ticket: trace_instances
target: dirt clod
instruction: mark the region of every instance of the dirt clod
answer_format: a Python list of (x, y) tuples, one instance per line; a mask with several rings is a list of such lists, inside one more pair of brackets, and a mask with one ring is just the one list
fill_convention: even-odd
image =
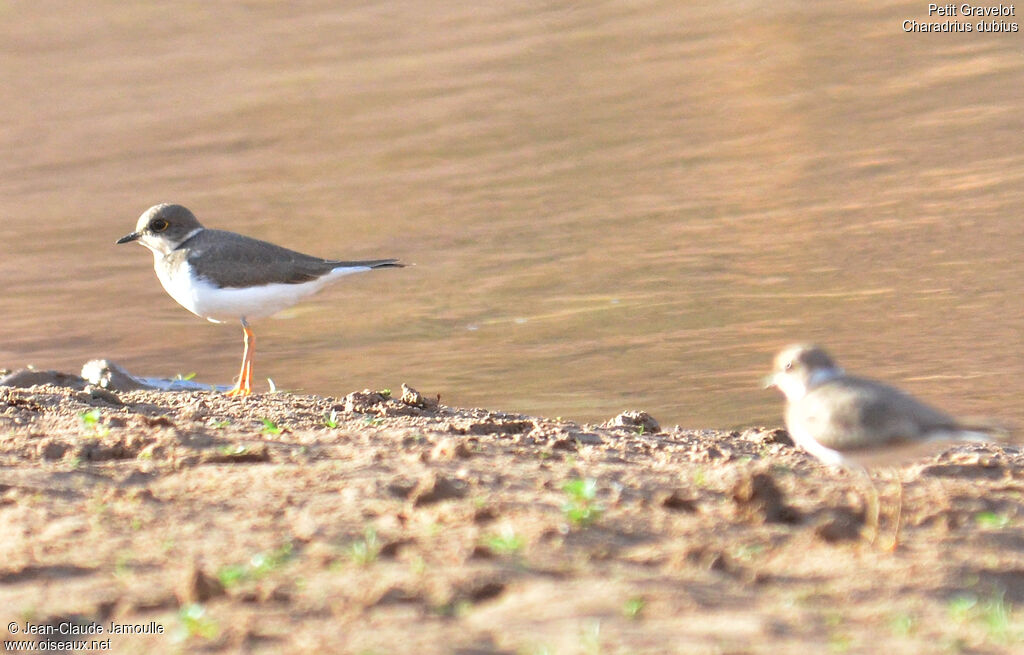
[(201, 461), (208, 463), (244, 463), (267, 462), (271, 459), (270, 451), (266, 444), (251, 445), (247, 444), (237, 444), (220, 447), (214, 450), (208, 450), (204, 452)]
[(552, 450), (559, 450), (571, 452), (575, 452), (578, 448), (577, 442), (575, 439), (566, 437), (554, 440), (551, 444)]
[(438, 401), (424, 396), (414, 389), (403, 383), (401, 386), (401, 392), (400, 400), (403, 404), (422, 409), (432, 410), (436, 410), (438, 406)]
[(447, 437), (438, 441), (431, 451), (430, 459), (437, 461), (446, 461), (458, 458), (467, 458), (472, 456), (472, 452), (464, 440), (457, 440)]
[(606, 422), (602, 427), (611, 428), (627, 428), (649, 434), (657, 433), (661, 431), (660, 425), (651, 415), (646, 412), (637, 410), (627, 410)]
[(382, 405), (387, 402), (387, 398), (379, 392), (364, 389), (363, 391), (350, 393), (345, 397), (340, 409), (348, 413), (378, 413)]
[(864, 523), (864, 514), (845, 507), (828, 509), (817, 522), (814, 529), (816, 535), (827, 542), (832, 543), (843, 541), (861, 539)]
[(62, 458), (73, 446), (63, 441), (55, 439), (45, 439), (39, 443), (37, 449), (39, 454), (43, 459), (50, 460), (57, 460)]
[(431, 473), (420, 480), (409, 496), (415, 506), (419, 506), (431, 504), (446, 500), (456, 499), (464, 497), (467, 492), (466, 485), (463, 481), (454, 480), (442, 475)]
[(470, 601), (477, 603), (493, 599), (502, 594), (506, 587), (505, 583), (497, 580), (486, 580), (473, 585), (468, 591), (468, 597)]
[(417, 487), (417, 481), (402, 477), (395, 479), (387, 485), (387, 491), (394, 497), (402, 499), (408, 498)]
[(662, 494), (658, 502), (661, 506), (674, 511), (693, 512), (697, 511), (697, 506), (696, 499), (676, 489), (666, 494)]
[(733, 487), (731, 493), (739, 514), (749, 520), (762, 521), (772, 523), (796, 523), (799, 519), (799, 514), (785, 503), (783, 494), (770, 474), (765, 472), (757, 472), (752, 474), (742, 475)]
[(772, 429), (756, 428), (744, 432), (739, 436), (755, 443), (764, 444), (776, 444), (788, 446), (793, 446), (795, 445), (791, 437), (785, 429), (779, 428)]
[(220, 581), (206, 573), (198, 563), (193, 563), (188, 572), (183, 582), (178, 595), (179, 603), (183, 605), (189, 603), (203, 603), (225, 594), (224, 588)]

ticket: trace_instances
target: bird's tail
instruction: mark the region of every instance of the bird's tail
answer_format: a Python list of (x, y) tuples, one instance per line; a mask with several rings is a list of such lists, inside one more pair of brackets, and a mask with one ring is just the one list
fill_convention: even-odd
[(343, 261), (331, 261), (335, 268), (367, 268), (372, 269), (394, 267), (402, 267), (406, 266), (397, 259), (379, 259), (375, 260)]
[(987, 418), (979, 417), (967, 417), (957, 421), (958, 438), (967, 441), (986, 441), (1005, 442), (1010, 441), (1014, 430), (1010, 425)]

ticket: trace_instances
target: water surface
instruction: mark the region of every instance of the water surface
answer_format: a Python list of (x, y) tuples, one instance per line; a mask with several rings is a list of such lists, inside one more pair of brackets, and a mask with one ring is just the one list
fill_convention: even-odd
[(821, 341), (850, 369), (899, 384), (956, 413), (1023, 420), (1024, 365), (1024, 226), (1024, 42), (1018, 34), (906, 34), (901, 21), (926, 18), (926, 2), (803, 3), (643, 1), (575, 3), (326, 2), (124, 3), (101, 0), (86, 7), (49, 2), (3, 4), (0, 25), (0, 282), (0, 365), (78, 369), (87, 358), (108, 357), (146, 376), (197, 373), (200, 379), (229, 383), (241, 356), (241, 330), (202, 322), (176, 305), (160, 288), (144, 248), (112, 245), (149, 205), (169, 200), (186, 204), (210, 227), (235, 230), (326, 257), (398, 257), (417, 266), (348, 278), (280, 319), (257, 322), (256, 375), (284, 388), (335, 395), (408, 383), (451, 403), (600, 421), (626, 408), (645, 408), (666, 424), (719, 428), (780, 421), (780, 400), (757, 387), (776, 349), (795, 340)]

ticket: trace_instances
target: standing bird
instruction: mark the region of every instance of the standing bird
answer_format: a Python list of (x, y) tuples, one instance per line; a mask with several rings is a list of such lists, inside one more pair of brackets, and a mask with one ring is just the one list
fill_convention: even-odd
[[(766, 381), (766, 386), (778, 388), (786, 396), (785, 423), (794, 442), (826, 464), (857, 469), (865, 475), (871, 488), (868, 524), (872, 544), (877, 540), (880, 510), (877, 491), (866, 467), (877, 465), (894, 467), (955, 442), (966, 441), (989, 441), (993, 437), (984, 430), (966, 426), (947, 414), (925, 404), (899, 389), (875, 381), (846, 375), (823, 349), (810, 345), (793, 345), (782, 350), (775, 358), (773, 372)], [(893, 550), (898, 545), (902, 509), (903, 483), (897, 472), (898, 498), (892, 542), (888, 549)]]
[(810, 345), (792, 345), (783, 350), (775, 357), (773, 374), (766, 380), (766, 386), (778, 388), (786, 397), (785, 422), (790, 435), (797, 444), (826, 464), (868, 466), (878, 463), (896, 465), (947, 444), (960, 441), (989, 441), (993, 437), (982, 428), (969, 427), (943, 412), (925, 404), (899, 389), (874, 381), (847, 375), (822, 348)]
[(216, 323), (240, 320), (244, 336), (244, 351), (238, 382), (227, 394), (232, 396), (252, 394), (252, 368), (254, 336), (247, 319), (269, 316), (291, 306), (344, 276), (380, 268), (403, 267), (397, 259), (353, 261), (328, 260), (303, 254), (266, 242), (231, 232), (204, 228), (189, 209), (177, 204), (158, 204), (146, 210), (138, 220), (135, 231), (117, 240), (117, 244), (137, 241), (153, 253), (155, 271), (163, 287), (172, 298), (195, 315)]

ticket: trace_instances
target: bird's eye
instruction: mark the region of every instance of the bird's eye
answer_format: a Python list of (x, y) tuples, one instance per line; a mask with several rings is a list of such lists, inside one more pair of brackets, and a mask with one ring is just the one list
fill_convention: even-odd
[(792, 370), (793, 366), (793, 361), (788, 361), (785, 365), (784, 369), (787, 371)]
[(154, 232), (162, 232), (166, 230), (169, 226), (168, 221), (162, 219), (158, 219), (151, 222), (149, 228)]

